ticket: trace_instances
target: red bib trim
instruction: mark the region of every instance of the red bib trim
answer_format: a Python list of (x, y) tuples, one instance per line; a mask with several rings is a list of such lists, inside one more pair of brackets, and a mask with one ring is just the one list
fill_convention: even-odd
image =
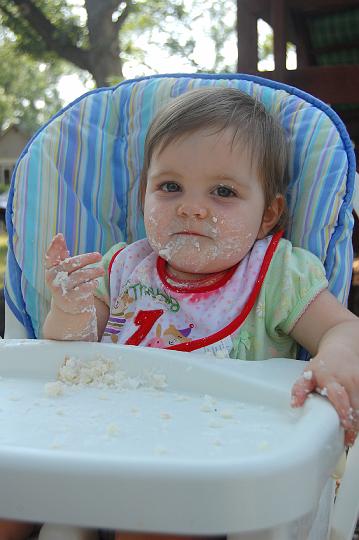
[[(220, 278), (212, 283), (207, 285), (201, 285), (201, 281), (202, 282), (208, 281), (208, 277), (201, 280), (193, 280), (198, 286), (190, 287), (192, 286), (186, 287), (181, 285), (181, 281), (182, 280), (178, 279), (178, 286), (171, 283), (172, 278), (168, 273), (166, 269), (166, 262), (163, 258), (159, 257), (157, 259), (157, 271), (160, 278), (165, 287), (170, 290), (179, 293), (203, 293), (212, 291), (217, 289), (225, 285), (235, 272), (237, 268), (239, 263), (230, 268), (224, 272), (220, 272), (219, 274), (222, 274)], [(187, 283), (184, 280), (183, 283)]]
[[(206, 337), (167, 347), (164, 349), (189, 352), (211, 345), (221, 340), (234, 333), (241, 325), (245, 320), (251, 311), (258, 296), (267, 273), (270, 264), (279, 242), (285, 231), (280, 231), (273, 235), (273, 236), (266, 252), (253, 289), (247, 301), (240, 314), (230, 323), (225, 327), (218, 331)], [(214, 284), (216, 289), (218, 284)], [(189, 291), (193, 292), (193, 288)]]

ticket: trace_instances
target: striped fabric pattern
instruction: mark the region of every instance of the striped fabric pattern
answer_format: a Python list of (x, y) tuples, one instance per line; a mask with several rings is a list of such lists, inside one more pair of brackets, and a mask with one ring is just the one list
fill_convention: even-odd
[(261, 100), (267, 109), (278, 116), (286, 132), (290, 145), (290, 174), (291, 182), (288, 198), (292, 218), (286, 236), (297, 246), (306, 247), (324, 262), (332, 291), (342, 302), (346, 302), (350, 281), (352, 260), (351, 235), (353, 225), (351, 203), (355, 171), (353, 153), (347, 133), (340, 121), (330, 109), (310, 96), (284, 85), (245, 75), (167, 75), (127, 81), (116, 87), (100, 89), (85, 95), (63, 110), (38, 133), (25, 149), (18, 162), (12, 182), (7, 212), (9, 244), (5, 291), (6, 299), (14, 314), (27, 329), (29, 337), (38, 337), (51, 300), (45, 285), (43, 259), (46, 248), (55, 232), (64, 232), (71, 254), (97, 250), (103, 253), (115, 242), (136, 240), (145, 236), (142, 216), (138, 202), (138, 183), (143, 156), (144, 141), (148, 126), (155, 113), (167, 102), (187, 90), (206, 85), (235, 86)]

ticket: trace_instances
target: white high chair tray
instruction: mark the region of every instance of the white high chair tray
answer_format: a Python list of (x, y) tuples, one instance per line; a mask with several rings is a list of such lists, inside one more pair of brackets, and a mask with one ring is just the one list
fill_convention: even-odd
[[(336, 412), (324, 398), (312, 396), (301, 410), (290, 408), (290, 388), (304, 367), (302, 362), (282, 359), (248, 362), (154, 349), (93, 343), (57, 342), (26, 340), (3, 340), (0, 346), (0, 517), (99, 527), (147, 531), (215, 534), (255, 530), (294, 520), (313, 511), (325, 482), (334, 468), (343, 448), (343, 435)], [(121, 369), (121, 380), (114, 386), (47, 384), (55, 381), (66, 356), (86, 361), (94, 360), (98, 355), (113, 361), (115, 371)]]

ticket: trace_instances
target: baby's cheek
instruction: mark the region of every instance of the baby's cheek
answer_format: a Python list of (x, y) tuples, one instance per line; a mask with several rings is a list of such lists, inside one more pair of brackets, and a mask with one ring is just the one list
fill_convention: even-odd
[(244, 253), (248, 252), (254, 243), (255, 239), (244, 223), (238, 221), (238, 219), (221, 217), (217, 221), (218, 231), (217, 243), (223, 257), (229, 257), (233, 256), (233, 250), (240, 251)]
[(146, 216), (145, 217), (145, 224), (146, 234), (149, 241), (152, 246), (158, 250), (162, 248), (165, 242), (166, 238), (166, 232), (168, 229), (168, 222), (167, 217), (165, 213), (158, 213), (155, 211), (153, 211)]

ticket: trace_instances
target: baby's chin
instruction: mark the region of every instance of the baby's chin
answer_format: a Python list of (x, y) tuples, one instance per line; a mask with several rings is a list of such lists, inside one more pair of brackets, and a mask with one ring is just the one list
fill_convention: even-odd
[(167, 267), (168, 272), (182, 279), (198, 279), (227, 270), (234, 265), (232, 264), (224, 264), (223, 260), (204, 261), (199, 258), (195, 259), (194, 257), (188, 256), (182, 259), (178, 257), (174, 260), (170, 259), (164, 259), (168, 262)]
[(239, 262), (238, 257), (238, 252), (233, 249), (226, 248), (213, 242), (205, 241), (201, 240), (197, 241), (185, 237), (160, 244), (149, 239), (152, 249), (172, 267), (178, 272), (197, 275), (206, 275), (221, 272), (230, 268)]

